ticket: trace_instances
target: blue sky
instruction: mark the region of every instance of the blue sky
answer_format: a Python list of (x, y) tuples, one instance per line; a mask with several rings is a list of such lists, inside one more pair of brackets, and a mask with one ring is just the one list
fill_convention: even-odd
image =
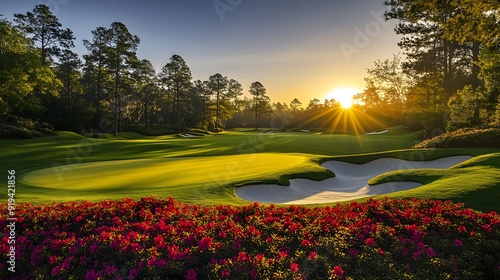
[(0, 0), (0, 13), (9, 20), (13, 20), (13, 14), (30, 12), (37, 4), (47, 4), (65, 28), (71, 28), (77, 38), (75, 51), (81, 55), (87, 53), (82, 43), (83, 39), (91, 40), (91, 31), (100, 26), (109, 27), (113, 21), (123, 22), (133, 34), (139, 36), (141, 41), (138, 51), (139, 58), (150, 60), (158, 71), (174, 53), (181, 55), (189, 65), (195, 79), (207, 80), (210, 75), (220, 73), (241, 82), (246, 92), (252, 82), (259, 81), (265, 86), (272, 101), (289, 102), (295, 97), (307, 104), (312, 97), (324, 100), (335, 89), (341, 87), (351, 87), (361, 91), (364, 87), (363, 79), (366, 75), (366, 68), (372, 67), (375, 60), (389, 58), (400, 50), (397, 46), (398, 39), (393, 30), (395, 22), (385, 23), (379, 16), (385, 8), (382, 0), (171, 0), (116, 1), (112, 0)]

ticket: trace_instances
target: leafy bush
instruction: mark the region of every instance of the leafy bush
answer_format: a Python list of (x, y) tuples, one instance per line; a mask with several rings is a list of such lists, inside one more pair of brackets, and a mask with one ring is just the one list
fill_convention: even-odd
[(190, 128), (192, 129), (189, 129), (189, 133), (191, 134), (198, 135), (207, 135), (211, 134), (211, 132), (206, 130), (194, 128)]
[(488, 129), (463, 129), (452, 132), (446, 133), (428, 140), (426, 140), (419, 144), (414, 147), (418, 148), (474, 148), (478, 147), (485, 148), (500, 148), (500, 141), (497, 140), (500, 139), (500, 128), (490, 128)]
[(20, 127), (12, 125), (1, 123), (0, 124), (0, 128), (3, 132), (0, 133), (0, 138), (13, 138), (28, 139), (36, 137), (41, 137), (42, 133), (36, 130), (33, 130)]
[(213, 128), (209, 130), (211, 131), (209, 132), (217, 133), (222, 132), (225, 130), (222, 128)]
[[(144, 198), (139, 201), (125, 199), (120, 201), (82, 202), (43, 205), (19, 204), (16, 208), (16, 274), (6, 270), (9, 247), (5, 233), (0, 244), (0, 279), (320, 279), (500, 279), (500, 217), (496, 212), (481, 213), (450, 202), (411, 200), (369, 200), (365, 203), (340, 204), (319, 208), (262, 206), (257, 203), (243, 207), (186, 205), (172, 200)], [(0, 228), (7, 232), (9, 222), (4, 215), (0, 220)]]
[(43, 135), (57, 135), (57, 133), (50, 129), (46, 128), (37, 128), (36, 130), (39, 132)]
[(10, 133), (8, 129), (2, 128), (0, 128), (0, 138), (8, 138), (10, 137)]
[(435, 111), (427, 109), (421, 109), (417, 110), (413, 110), (405, 112), (406, 126), (410, 131), (418, 131), (423, 129), (423, 138), (430, 138), (435, 136), (445, 131), (446, 124), (444, 120), (445, 112), (442, 110)]

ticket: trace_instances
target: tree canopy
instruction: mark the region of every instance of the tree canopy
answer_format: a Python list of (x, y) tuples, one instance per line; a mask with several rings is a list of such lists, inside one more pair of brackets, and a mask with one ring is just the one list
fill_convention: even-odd
[[(99, 26), (91, 31), (92, 39), (82, 41), (87, 52), (81, 55), (74, 52), (75, 38), (71, 30), (64, 27), (46, 5), (37, 5), (30, 13), (14, 15), (14, 22), (0, 19), (0, 122), (10, 124), (30, 123), (35, 126), (74, 131), (80, 133), (134, 131), (153, 135), (198, 128), (219, 131), (226, 128), (241, 127), (306, 128), (339, 129), (341, 123), (354, 122), (364, 124), (366, 129), (374, 129), (383, 125), (405, 124), (409, 129), (425, 131), (427, 137), (445, 130), (496, 125), (500, 124), (500, 6), (497, 0), (474, 1), (470, 0), (404, 0), (385, 0), (387, 6), (386, 19), (399, 21), (394, 31), (401, 36), (401, 53), (389, 58), (379, 58), (367, 71), (365, 90), (355, 96), (357, 102), (348, 115), (334, 99), (320, 99), (300, 100), (292, 96), (284, 102), (272, 102), (264, 85), (258, 81), (251, 84), (246, 93), (238, 80), (216, 73), (203, 80), (194, 80), (187, 61), (179, 55), (173, 54), (157, 74), (151, 62), (137, 56), (140, 38), (130, 32), (124, 23), (114, 21), (107, 27)], [(347, 119), (357, 115), (357, 121)], [(0, 138), (6, 133), (0, 129)]]

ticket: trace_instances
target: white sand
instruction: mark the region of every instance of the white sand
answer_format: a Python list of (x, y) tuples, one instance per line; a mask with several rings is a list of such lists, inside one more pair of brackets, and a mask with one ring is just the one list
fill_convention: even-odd
[(383, 130), (381, 131), (368, 132), (364, 134), (370, 135), (374, 135), (383, 134), (388, 132), (388, 130)]
[(184, 133), (186, 134), (181, 134), (179, 135), (185, 138), (195, 138), (200, 137), (202, 136), (190, 134), (188, 133)]
[(431, 161), (408, 161), (391, 158), (384, 158), (375, 160), (365, 164), (360, 165), (337, 161), (329, 161), (322, 164), (322, 166), (333, 171), (337, 177), (327, 179), (322, 181), (317, 181), (306, 179), (290, 179), (290, 186), (270, 185), (250, 185), (241, 187), (236, 190), (236, 195), (242, 199), (254, 202), (290, 204), (306, 204), (327, 203), (343, 201), (374, 195), (384, 194), (418, 187), (422, 185), (414, 182), (394, 182), (381, 184), (374, 186), (368, 186), (367, 183), (370, 179), (378, 175), (395, 170), (399, 170), (423, 168), (448, 168), (471, 158), (471, 156), (454, 156)]

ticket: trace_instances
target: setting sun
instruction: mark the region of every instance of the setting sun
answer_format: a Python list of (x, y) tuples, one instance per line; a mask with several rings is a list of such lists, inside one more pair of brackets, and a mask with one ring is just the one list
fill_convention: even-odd
[(338, 88), (332, 91), (327, 95), (327, 99), (335, 99), (343, 108), (348, 109), (352, 107), (353, 103), (352, 99), (358, 92), (359, 91), (353, 88), (345, 87), (343, 88)]

